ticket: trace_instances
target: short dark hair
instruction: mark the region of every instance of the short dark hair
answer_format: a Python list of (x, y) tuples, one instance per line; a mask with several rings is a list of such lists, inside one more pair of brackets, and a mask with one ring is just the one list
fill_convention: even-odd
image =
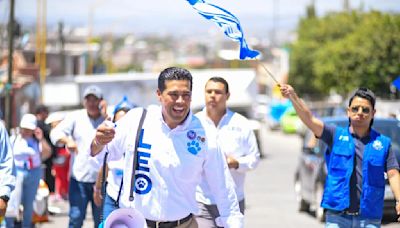
[(371, 103), (373, 110), (375, 107), (376, 97), (374, 93), (369, 89), (364, 87), (360, 87), (355, 91), (351, 97), (350, 97), (348, 106), (350, 107), (351, 104), (354, 98), (357, 97), (363, 98), (367, 100)]
[[(361, 87), (357, 89), (350, 98), (348, 106), (349, 108), (352, 102), (355, 97), (359, 97), (365, 99), (369, 101), (371, 105), (373, 110), (375, 109), (376, 97), (374, 93), (369, 89), (364, 87)], [(373, 118), (370, 123), (370, 128), (372, 127), (374, 120)], [(349, 125), (350, 123), (350, 117), (349, 119)]]
[(42, 104), (41, 104), (37, 106), (35, 110), (35, 114), (39, 114), (45, 112), (45, 113), (49, 113), (49, 111), (48, 107)]
[(186, 80), (190, 82), (190, 91), (192, 91), (192, 77), (191, 73), (187, 70), (183, 68), (175, 67), (171, 67), (164, 69), (160, 74), (158, 78), (158, 88), (160, 92), (163, 92), (164, 91), (166, 87), (165, 82), (169, 80)]
[(224, 84), (226, 94), (227, 93), (229, 93), (229, 86), (228, 82), (223, 78), (221, 77), (211, 77), (208, 81), (218, 82)]

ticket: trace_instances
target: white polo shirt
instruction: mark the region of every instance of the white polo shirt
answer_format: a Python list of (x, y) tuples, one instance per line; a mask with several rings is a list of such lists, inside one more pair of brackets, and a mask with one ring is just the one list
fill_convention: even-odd
[[(250, 127), (249, 121), (243, 116), (228, 109), (216, 127), (214, 123), (207, 115), (205, 108), (202, 111), (196, 114), (196, 115), (200, 120), (206, 130), (209, 134), (213, 134), (219, 148), (226, 155), (233, 156), (239, 163), (238, 169), (229, 169), (235, 183), (235, 190), (239, 201), (244, 199), (245, 196), (244, 191), (245, 175), (247, 171), (254, 169), (258, 165), (260, 158), (257, 142), (253, 131)], [(209, 205), (216, 204), (216, 201), (212, 194), (207, 182), (204, 179), (197, 189), (196, 197), (199, 202)]]
[(68, 114), (63, 121), (60, 122), (55, 128), (51, 130), (50, 135), (51, 140), (54, 145), (60, 139), (67, 136), (72, 138), (75, 142), (77, 146), (78, 153), (72, 152), (71, 153), (73, 157), (72, 174), (71, 174), (78, 182), (93, 183), (96, 181), (97, 176), (100, 167), (98, 163), (91, 159), (90, 152), (90, 146), (93, 139), (95, 135), (97, 127), (104, 121), (104, 117), (100, 116), (100, 117), (96, 119), (92, 119), (89, 117), (86, 109), (81, 109)]
[[(109, 150), (109, 160), (118, 160), (124, 155), (125, 161), (122, 194), (120, 200), (120, 207), (132, 207), (142, 212), (146, 219), (157, 221), (173, 221), (181, 219), (192, 213), (198, 214), (198, 208), (195, 195), (196, 187), (204, 176), (208, 181), (213, 192), (221, 215), (217, 220), (218, 225), (226, 227), (243, 227), (243, 216), (240, 212), (236, 195), (234, 189), (234, 184), (222, 153), (218, 152), (215, 144), (210, 144), (198, 119), (190, 113), (185, 122), (174, 129), (170, 129), (164, 121), (161, 112), (161, 107), (152, 106), (148, 110), (142, 129), (142, 136), (138, 150), (138, 158), (139, 166), (136, 172), (136, 191), (133, 201), (129, 201), (135, 139), (139, 121), (143, 108), (132, 109), (121, 120), (116, 123), (116, 132), (115, 137), (98, 156), (103, 156), (105, 149)], [(115, 186), (107, 189), (110, 196), (117, 194)]]

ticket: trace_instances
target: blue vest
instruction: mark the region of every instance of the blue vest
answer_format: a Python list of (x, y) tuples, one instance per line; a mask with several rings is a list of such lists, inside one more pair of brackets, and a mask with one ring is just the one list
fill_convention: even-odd
[[(355, 145), (351, 134), (348, 129), (337, 127), (333, 143), (332, 152), (326, 155), (328, 174), (326, 178), (325, 188), (321, 204), (322, 208), (330, 209), (338, 211), (342, 211), (348, 208), (350, 204), (350, 180), (353, 170), (355, 151)], [(389, 138), (371, 129), (370, 134), (370, 140), (365, 147), (362, 164), (362, 173), (363, 177), (362, 184), (362, 191), (360, 199), (360, 216), (372, 219), (381, 219), (383, 207), (384, 199), (385, 182), (384, 175), (387, 155), (391, 142)]]

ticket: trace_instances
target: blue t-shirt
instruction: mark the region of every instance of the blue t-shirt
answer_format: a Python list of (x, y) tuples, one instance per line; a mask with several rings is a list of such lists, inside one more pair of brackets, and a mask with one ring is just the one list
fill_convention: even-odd
[[(362, 170), (362, 163), (363, 159), (364, 149), (366, 145), (370, 140), (370, 135), (360, 138), (356, 135), (352, 133), (353, 140), (355, 145), (355, 159), (353, 172), (350, 181), (350, 204), (347, 210), (350, 212), (358, 212), (359, 210), (360, 201), (362, 189), (362, 177), (363, 179)], [(337, 126), (333, 125), (329, 125), (325, 124), (322, 135), (321, 135), (320, 139), (326, 143), (328, 147), (327, 153), (331, 153), (329, 152), (332, 151), (333, 142)], [(399, 165), (397, 161), (396, 157), (390, 145), (388, 155), (386, 159), (386, 171), (392, 169), (399, 169)]]

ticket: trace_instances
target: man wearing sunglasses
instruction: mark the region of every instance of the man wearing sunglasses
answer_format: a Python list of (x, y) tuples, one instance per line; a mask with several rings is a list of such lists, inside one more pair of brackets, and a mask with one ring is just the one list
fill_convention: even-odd
[(380, 227), (384, 200), (385, 182), (384, 173), (387, 173), (388, 180), (397, 202), (395, 208), (396, 212), (400, 216), (400, 184), (399, 165), (391, 148), (391, 139), (372, 129), (374, 115), (376, 111), (374, 107), (376, 99), (374, 93), (366, 88), (360, 88), (350, 97), (347, 113), (349, 120), (349, 126), (345, 128), (334, 126), (326, 125), (314, 116), (306, 105), (297, 95), (294, 89), (289, 85), (280, 85), (281, 94), (285, 97), (290, 99), (298, 115), (303, 122), (314, 134), (328, 145), (326, 153), (327, 174), (321, 206), (326, 209), (326, 227)]

